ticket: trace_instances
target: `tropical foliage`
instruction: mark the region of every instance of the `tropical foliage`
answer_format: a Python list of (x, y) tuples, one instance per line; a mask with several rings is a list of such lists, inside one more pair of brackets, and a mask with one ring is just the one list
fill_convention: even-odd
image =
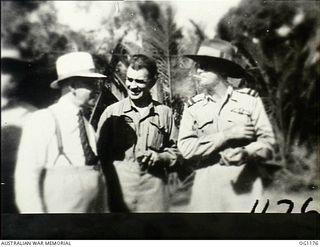
[[(110, 103), (126, 96), (124, 82), (129, 59), (132, 54), (144, 53), (154, 58), (157, 62), (159, 69), (158, 83), (153, 92), (153, 96), (158, 100), (172, 107), (175, 114), (175, 123), (178, 128), (185, 99), (197, 93), (197, 89), (190, 75), (192, 71), (192, 63), (180, 55), (196, 52), (201, 42), (206, 38), (205, 27), (191, 20), (192, 29), (184, 30), (175, 23), (175, 10), (170, 3), (145, 1), (127, 2), (111, 16), (106, 15), (94, 29), (75, 31), (70, 27), (59, 23), (57, 12), (53, 1), (1, 1), (1, 39), (19, 48), (25, 57), (35, 61), (20, 96), (39, 107), (45, 107), (53, 102), (57, 97), (57, 92), (50, 90), (49, 85), (56, 77), (55, 66), (56, 58), (66, 52), (77, 50), (87, 51), (92, 54), (99, 71), (107, 75), (109, 79), (102, 83), (101, 94), (95, 109), (87, 109), (94, 126), (102, 110)], [(221, 20), (217, 28), (217, 37), (233, 42), (239, 49), (238, 62), (248, 69), (248, 75), (242, 86), (249, 86), (256, 89), (263, 98), (277, 136), (278, 146), (278, 159), (274, 162), (285, 167), (277, 175), (279, 185), (289, 190), (316, 188), (319, 184), (319, 165), (317, 161), (319, 145), (319, 104), (317, 97), (319, 86), (319, 48), (320, 39), (319, 22), (320, 10), (318, 1), (284, 1), (242, 0), (238, 7), (231, 9)], [(95, 2), (79, 2), (79, 8), (85, 8), (89, 11)]]
[(319, 52), (320, 32), (319, 28), (320, 14), (319, 3), (311, 1), (302, 2), (298, 1), (259, 1), (243, 0), (237, 8), (232, 9), (223, 17), (218, 26), (218, 34), (221, 38), (232, 42), (238, 47), (242, 56), (242, 64), (247, 67), (250, 75), (249, 86), (257, 89), (263, 98), (277, 137), (279, 162), (284, 168), (278, 175), (278, 181), (286, 190), (293, 190), (307, 188), (314, 189), (319, 186), (319, 164), (316, 159), (318, 150), (319, 130), (319, 103), (317, 99), (317, 95), (319, 88)]

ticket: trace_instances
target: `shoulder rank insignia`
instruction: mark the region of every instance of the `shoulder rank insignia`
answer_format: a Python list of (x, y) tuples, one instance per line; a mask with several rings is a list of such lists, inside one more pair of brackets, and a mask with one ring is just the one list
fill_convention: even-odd
[(253, 97), (258, 97), (259, 95), (257, 91), (253, 89), (249, 88), (239, 88), (241, 89), (236, 89), (236, 91), (240, 93), (247, 94)]
[(200, 101), (204, 99), (204, 94), (201, 94), (197, 95), (193, 97), (188, 99), (187, 104), (188, 108), (189, 107)]

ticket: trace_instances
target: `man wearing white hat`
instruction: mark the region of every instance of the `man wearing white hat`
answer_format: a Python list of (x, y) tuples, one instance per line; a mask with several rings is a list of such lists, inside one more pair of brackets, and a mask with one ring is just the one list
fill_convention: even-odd
[(24, 126), (19, 152), (15, 176), (16, 202), (21, 213), (87, 213), (106, 212), (108, 208), (106, 204), (106, 185), (96, 153), (96, 143), (94, 129), (83, 116), (83, 108), (88, 104), (92, 103), (93, 92), (97, 86), (97, 80), (106, 76), (94, 72), (95, 67), (91, 55), (85, 52), (72, 52), (59, 57), (56, 64), (58, 79), (51, 83), (52, 88), (60, 89), (62, 94), (58, 102), (45, 109), (35, 112)]
[(194, 161), (196, 172), (195, 180), (192, 190), (190, 209), (195, 212), (250, 212), (256, 200), (262, 197), (262, 181), (259, 175), (259, 167), (272, 156), (275, 141), (273, 131), (261, 100), (253, 90), (245, 89), (234, 89), (228, 81), (228, 77), (239, 78), (245, 76), (245, 71), (237, 64), (231, 60), (236, 50), (229, 42), (216, 39), (203, 42), (197, 55), (185, 55), (195, 61), (198, 67), (196, 77), (199, 81), (199, 85), (203, 92), (189, 100), (188, 105), (184, 111), (180, 127), (178, 142), (178, 147), (184, 157)]

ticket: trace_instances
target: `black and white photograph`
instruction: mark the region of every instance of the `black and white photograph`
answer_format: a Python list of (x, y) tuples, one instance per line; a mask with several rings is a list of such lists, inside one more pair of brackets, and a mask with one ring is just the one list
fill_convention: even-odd
[[(320, 240), (320, 183), (319, 142), (320, 124), (319, 105), (320, 51), (320, 2), (310, 0), (219, 0), (137, 1), (1, 1), (1, 240), (49, 239), (54, 240), (163, 239), (260, 240)], [(316, 241), (306, 245), (320, 244)]]

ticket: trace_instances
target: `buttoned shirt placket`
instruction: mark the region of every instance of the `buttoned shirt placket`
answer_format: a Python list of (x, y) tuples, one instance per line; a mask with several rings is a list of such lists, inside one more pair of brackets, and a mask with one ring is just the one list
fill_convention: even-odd
[[(141, 116), (138, 110), (131, 104), (130, 109), (124, 111), (124, 112), (128, 118), (129, 116), (133, 121), (135, 129), (137, 136), (137, 143), (134, 145), (133, 150), (133, 157), (134, 161), (137, 161), (137, 154), (141, 155), (143, 150), (144, 151), (148, 149), (149, 128), (150, 122), (149, 124), (150, 119), (154, 114), (153, 115), (154, 109), (153, 104), (151, 103), (148, 108), (148, 110), (145, 114)], [(142, 191), (144, 190), (140, 188), (142, 187), (144, 182), (142, 176), (146, 174), (148, 172), (144, 171), (140, 171), (139, 174), (138, 191), (137, 189), (135, 197), (134, 204), (137, 204), (139, 200), (139, 196)], [(136, 166), (136, 164), (138, 163), (134, 162)]]
[(227, 90), (227, 92), (224, 98), (220, 103), (215, 99), (212, 96), (208, 95), (206, 97), (206, 101), (204, 101), (208, 103), (211, 102), (214, 104), (214, 111), (213, 109), (214, 118), (216, 118), (216, 131), (218, 132), (224, 129), (223, 128), (224, 123), (220, 122), (222, 121), (221, 116), (222, 112), (225, 107), (229, 102), (229, 101), (232, 97), (232, 91), (233, 91), (232, 87), (229, 86)]
[(137, 136), (137, 143), (134, 145), (133, 150), (133, 157), (134, 161), (136, 161), (138, 155), (142, 154), (142, 152), (148, 149), (149, 127), (149, 118), (153, 116), (154, 109), (152, 103), (148, 106), (148, 110), (146, 114), (142, 116), (140, 114), (138, 110), (131, 104), (129, 109), (128, 109), (124, 111), (125, 115), (133, 120), (134, 126)]
[[(137, 119), (136, 109), (132, 106), (128, 109), (124, 110), (124, 115), (129, 118), (132, 119), (134, 127), (134, 131), (139, 135), (139, 119)], [(136, 161), (136, 151), (137, 143), (135, 143), (133, 147), (133, 160)]]

